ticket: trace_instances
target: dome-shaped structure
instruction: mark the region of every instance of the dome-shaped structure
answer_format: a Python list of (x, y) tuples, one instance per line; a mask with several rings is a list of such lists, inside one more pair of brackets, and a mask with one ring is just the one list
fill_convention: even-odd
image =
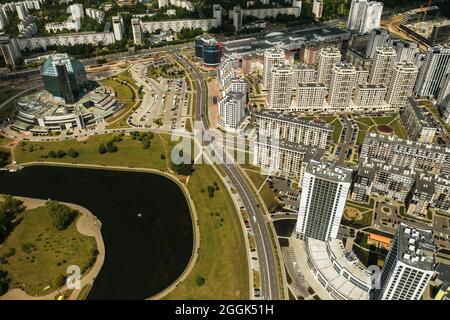
[(43, 81), (45, 90), (51, 93), (55, 97), (63, 98), (66, 103), (73, 103), (82, 95), (86, 80), (86, 73), (83, 64), (74, 58), (70, 57), (66, 54), (53, 54), (46, 60), (41, 68), (41, 74)]

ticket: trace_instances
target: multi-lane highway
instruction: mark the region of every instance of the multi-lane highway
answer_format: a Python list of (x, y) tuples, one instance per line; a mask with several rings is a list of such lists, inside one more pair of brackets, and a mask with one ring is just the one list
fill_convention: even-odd
[[(228, 163), (218, 164), (221, 168), (229, 177), (237, 191), (249, 215), (251, 228), (254, 232), (259, 262), (261, 278), (261, 298), (268, 300), (276, 300), (280, 299), (276, 259), (276, 253), (274, 250), (271, 237), (268, 230), (266, 218), (253, 194), (245, 180), (237, 164), (230, 164), (226, 161)], [(196, 121), (201, 121), (205, 130), (209, 128), (207, 117), (207, 99), (204, 79), (190, 62), (177, 53), (174, 53), (176, 59), (190, 71), (194, 78), (197, 96), (196, 117)], [(223, 149), (217, 142), (212, 142), (210, 146), (216, 154), (223, 154)], [(198, 142), (203, 145), (202, 141)]]

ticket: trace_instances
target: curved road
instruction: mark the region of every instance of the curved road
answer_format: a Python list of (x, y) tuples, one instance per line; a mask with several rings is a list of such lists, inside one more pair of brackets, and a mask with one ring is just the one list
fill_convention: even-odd
[[(260, 266), (261, 284), (261, 298), (268, 300), (280, 300), (275, 253), (272, 244), (272, 240), (268, 230), (266, 218), (259, 206), (253, 194), (241, 173), (237, 164), (218, 164), (228, 176), (237, 190), (249, 215), (250, 224), (255, 236), (256, 246)], [(191, 63), (178, 54), (174, 53), (175, 57), (189, 70), (194, 77), (197, 95), (196, 120), (201, 121), (205, 130), (209, 129), (208, 121), (206, 121), (207, 115), (207, 100), (206, 91), (203, 78)], [(217, 145), (213, 142), (212, 148), (221, 155), (223, 151), (219, 149)], [(203, 145), (203, 141), (199, 142)]]

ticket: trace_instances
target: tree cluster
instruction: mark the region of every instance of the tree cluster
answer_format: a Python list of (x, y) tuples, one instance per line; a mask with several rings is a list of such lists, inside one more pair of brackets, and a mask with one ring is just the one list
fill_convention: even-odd
[(17, 214), (21, 213), (25, 208), (22, 201), (11, 196), (7, 195), (8, 196), (4, 196), (4, 200), (0, 204), (0, 240), (1, 242), (10, 230), (13, 224), (14, 219), (15, 219)]
[(77, 211), (67, 206), (56, 201), (47, 201), (46, 205), (48, 209), (50, 220), (53, 226), (58, 230), (65, 230), (74, 220), (78, 214)]

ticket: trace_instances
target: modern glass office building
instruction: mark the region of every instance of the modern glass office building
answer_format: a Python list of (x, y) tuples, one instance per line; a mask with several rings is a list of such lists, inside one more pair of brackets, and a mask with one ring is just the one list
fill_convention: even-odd
[(218, 42), (213, 37), (198, 36), (195, 40), (195, 55), (197, 59), (202, 59), (205, 65), (210, 66), (216, 66), (220, 63), (222, 44)]
[(82, 63), (66, 54), (54, 54), (47, 59), (41, 68), (41, 74), (43, 81), (45, 90), (51, 93), (55, 97), (64, 99), (65, 102), (71, 104), (76, 102), (83, 93), (86, 81), (86, 74), (85, 69)]

